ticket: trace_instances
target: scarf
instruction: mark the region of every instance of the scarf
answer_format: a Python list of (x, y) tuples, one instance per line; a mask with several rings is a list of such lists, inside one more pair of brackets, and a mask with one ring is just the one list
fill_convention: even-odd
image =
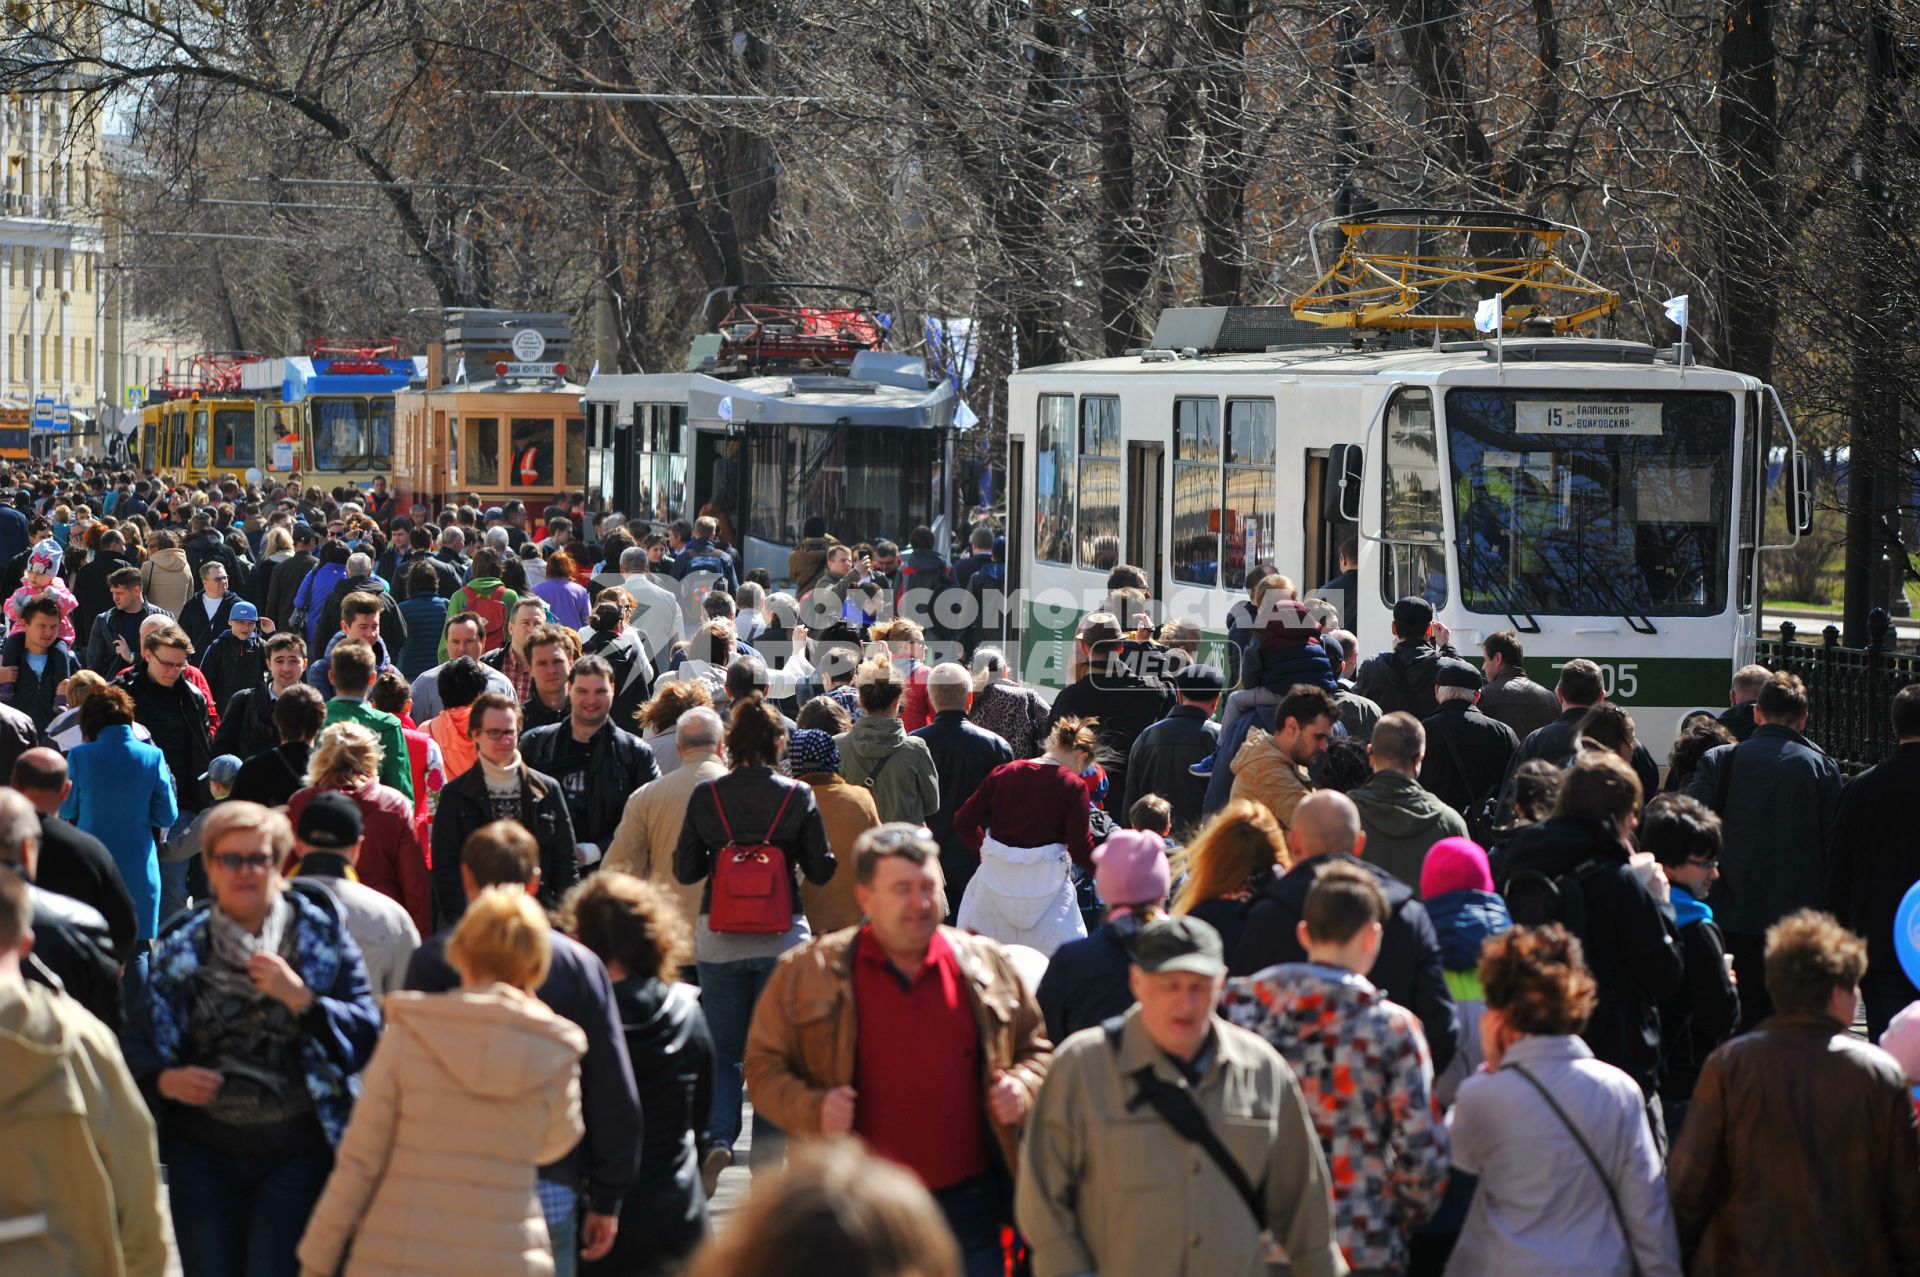
[(259, 935), (255, 936), (216, 906), (209, 911), (208, 927), (209, 959), (202, 972), (211, 985), (226, 996), (250, 1000), (264, 999), (268, 996), (254, 984), (247, 970), (249, 959), (257, 953), (281, 953), (292, 918), (292, 904), (281, 894), (276, 896)]

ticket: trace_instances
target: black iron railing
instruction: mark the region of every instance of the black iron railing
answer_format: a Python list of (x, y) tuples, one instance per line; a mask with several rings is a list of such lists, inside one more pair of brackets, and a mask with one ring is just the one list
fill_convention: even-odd
[(1920, 680), (1920, 654), (1896, 649), (1892, 625), (1884, 613), (1876, 610), (1869, 623), (1870, 641), (1866, 648), (1841, 647), (1839, 627), (1827, 625), (1816, 643), (1797, 640), (1797, 627), (1788, 621), (1780, 626), (1780, 639), (1758, 639), (1756, 661), (1774, 670), (1790, 672), (1800, 677), (1810, 693), (1811, 713), (1806, 735), (1834, 758), (1849, 775), (1872, 766), (1892, 751), (1895, 741), (1891, 725), (1891, 699), (1900, 688)]

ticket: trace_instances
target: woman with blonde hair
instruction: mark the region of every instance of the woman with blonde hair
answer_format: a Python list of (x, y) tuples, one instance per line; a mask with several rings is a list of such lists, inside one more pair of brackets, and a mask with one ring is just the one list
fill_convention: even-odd
[(1231, 956), (1237, 949), (1251, 901), (1258, 897), (1264, 885), (1291, 867), (1282, 829), (1267, 805), (1242, 799), (1231, 801), (1202, 826), (1184, 850), (1181, 881), (1172, 912), (1190, 915), (1208, 923), (1221, 935), (1224, 951)]
[(437, 1274), (449, 1277), (525, 1277), (556, 1272), (536, 1183), (538, 1167), (564, 1156), (582, 1137), (578, 1062), (586, 1047), (585, 1034), (532, 996), (547, 975), (551, 957), (549, 924), (542, 908), (519, 886), (493, 886), (478, 893), (445, 946), (462, 984), (448, 994), (395, 993), (386, 1002), (387, 1030), (370, 1063), (335, 1166), (298, 1246), (302, 1273), (366, 1277)]
[(297, 824), (306, 805), (318, 792), (339, 792), (355, 803), (362, 815), (364, 839), (355, 868), (360, 882), (402, 904), (422, 936), (432, 934), (432, 892), (426, 857), (414, 826), (414, 804), (399, 791), (378, 781), (382, 754), (377, 736), (360, 724), (342, 721), (323, 727), (309, 755), (307, 786), (295, 792), (288, 801), (288, 817)]
[(680, 760), (677, 744), (677, 725), (682, 716), (693, 708), (714, 708), (712, 691), (703, 679), (660, 681), (652, 696), (640, 709), (636, 719), (642, 728), (642, 738), (654, 754), (660, 775), (664, 776), (678, 769)]
[(264, 613), (264, 603), (269, 597), (273, 573), (280, 565), (292, 557), (294, 547), (291, 533), (287, 528), (275, 526), (269, 529), (263, 539), (259, 561), (251, 581), (251, 590), (244, 593), (242, 597), (258, 601)]
[(1009, 944), (1025, 944), (1049, 956), (1064, 943), (1087, 936), (1073, 884), (1073, 866), (1092, 873), (1091, 795), (1086, 775), (1094, 769), (1098, 720), (1067, 717), (1054, 724), (1046, 752), (1040, 759), (1017, 759), (994, 769), (953, 815), (954, 833), (981, 857), (980, 867), (967, 886), (957, 914), (957, 926)]

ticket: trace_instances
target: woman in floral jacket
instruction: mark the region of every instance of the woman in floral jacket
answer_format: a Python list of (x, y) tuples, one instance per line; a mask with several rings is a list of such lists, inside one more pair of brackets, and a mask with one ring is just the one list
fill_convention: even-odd
[(143, 998), (129, 1011), (128, 1063), (155, 1101), (182, 1268), (196, 1277), (298, 1272), (294, 1248), (330, 1170), (380, 1027), (362, 957), (325, 888), (284, 882), (278, 868), (292, 848), (292, 830), (282, 813), (231, 799), (209, 814), (201, 839), (213, 900), (180, 917), (160, 938)]

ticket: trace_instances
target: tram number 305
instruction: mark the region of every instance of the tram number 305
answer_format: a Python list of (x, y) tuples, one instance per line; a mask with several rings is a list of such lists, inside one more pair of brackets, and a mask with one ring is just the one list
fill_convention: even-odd
[[(1636, 696), (1638, 688), (1637, 663), (1617, 663), (1595, 662), (1600, 669), (1604, 694), (1608, 699), (1631, 700)], [(1565, 667), (1567, 662), (1558, 662), (1550, 667), (1557, 672)]]

